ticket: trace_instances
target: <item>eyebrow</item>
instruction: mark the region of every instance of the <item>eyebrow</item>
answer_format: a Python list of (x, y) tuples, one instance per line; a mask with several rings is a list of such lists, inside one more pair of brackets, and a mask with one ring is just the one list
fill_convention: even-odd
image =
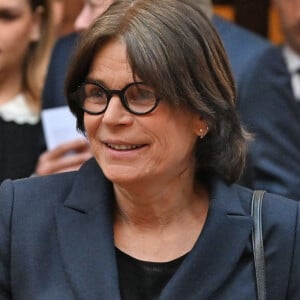
[(106, 88), (108, 88), (108, 87), (103, 80), (96, 79), (91, 77), (87, 77), (85, 81), (87, 81), (98, 84)]
[[(92, 77), (87, 77), (85, 81), (85, 82), (89, 82), (92, 83), (97, 84), (108, 90), (110, 90), (110, 89), (104, 81), (91, 78)], [(128, 82), (124, 87), (133, 83), (142, 83), (146, 84), (142, 81), (131, 81), (133, 82)]]
[(11, 12), (16, 13), (20, 13), (22, 11), (18, 6), (12, 5), (7, 5), (5, 6), (0, 6), (0, 10), (3, 14), (3, 12), (5, 13), (9, 13)]

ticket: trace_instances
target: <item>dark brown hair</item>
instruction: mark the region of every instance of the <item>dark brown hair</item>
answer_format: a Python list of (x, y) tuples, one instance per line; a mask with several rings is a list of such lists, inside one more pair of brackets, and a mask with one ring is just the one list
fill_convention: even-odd
[(245, 156), (245, 133), (241, 125), (235, 108), (236, 94), (233, 78), (222, 43), (216, 31), (195, 0), (121, 0), (115, 2), (103, 15), (96, 20), (83, 36), (72, 63), (67, 77), (66, 92), (71, 110), (77, 118), (77, 127), (84, 132), (83, 112), (71, 95), (86, 78), (95, 55), (104, 45), (113, 39), (118, 38), (125, 42), (127, 49), (128, 60), (134, 74), (149, 85), (153, 87), (157, 94), (172, 105), (185, 105), (198, 112), (200, 116), (208, 123), (209, 131), (204, 139), (199, 139), (196, 146), (197, 170), (197, 176), (219, 175), (228, 182), (233, 182), (238, 179), (244, 166)]

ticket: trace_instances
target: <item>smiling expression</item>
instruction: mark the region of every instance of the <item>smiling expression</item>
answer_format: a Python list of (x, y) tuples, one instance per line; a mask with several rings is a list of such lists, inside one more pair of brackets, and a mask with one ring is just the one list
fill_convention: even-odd
[[(203, 122), (198, 114), (185, 108), (175, 108), (162, 99), (155, 110), (148, 114), (140, 116), (128, 112), (122, 105), (118, 96), (114, 94), (105, 113), (97, 116), (84, 113), (84, 125), (94, 156), (105, 174), (114, 183), (125, 184), (136, 183), (146, 180), (158, 180), (165, 182), (172, 180), (188, 170), (194, 170), (194, 149), (200, 127), (203, 127)], [(134, 81), (132, 72), (128, 63), (125, 44), (119, 40), (115, 40), (106, 44), (95, 56), (88, 75), (89, 79), (96, 80), (108, 89), (121, 89), (128, 84)]]

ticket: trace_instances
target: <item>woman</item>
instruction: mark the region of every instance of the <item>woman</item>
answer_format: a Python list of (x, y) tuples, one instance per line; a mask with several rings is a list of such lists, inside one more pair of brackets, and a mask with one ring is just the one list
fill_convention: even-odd
[[(86, 135), (95, 158), (89, 161), (77, 172), (5, 182), (0, 189), (0, 293), (4, 299), (207, 299), (257, 299), (251, 237), (253, 221), (250, 215), (251, 191), (234, 184), (242, 171), (245, 157), (245, 136), (234, 107), (235, 97), (234, 85), (222, 45), (216, 32), (193, 0), (118, 0), (85, 33), (73, 61), (66, 84), (69, 106), (77, 118), (78, 126)], [(263, 205), (263, 215), (268, 299), (299, 299), (299, 252), (299, 203), (266, 193)]]
[(28, 176), (33, 172), (38, 156), (41, 151), (42, 140), (41, 136), (42, 132), (39, 120), (40, 100), (41, 91), (48, 62), (49, 53), (53, 42), (50, 9), (50, 0), (0, 0), (0, 121), (0, 182), (6, 178), (16, 178)]

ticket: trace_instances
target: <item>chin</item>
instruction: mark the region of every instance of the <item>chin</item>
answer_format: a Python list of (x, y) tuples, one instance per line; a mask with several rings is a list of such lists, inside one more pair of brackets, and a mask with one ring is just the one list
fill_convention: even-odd
[(108, 167), (103, 167), (102, 170), (105, 176), (112, 182), (116, 184), (132, 184), (136, 183), (141, 180), (142, 176), (141, 176), (140, 172), (136, 172), (137, 170), (130, 167), (112, 166), (106, 166)]

